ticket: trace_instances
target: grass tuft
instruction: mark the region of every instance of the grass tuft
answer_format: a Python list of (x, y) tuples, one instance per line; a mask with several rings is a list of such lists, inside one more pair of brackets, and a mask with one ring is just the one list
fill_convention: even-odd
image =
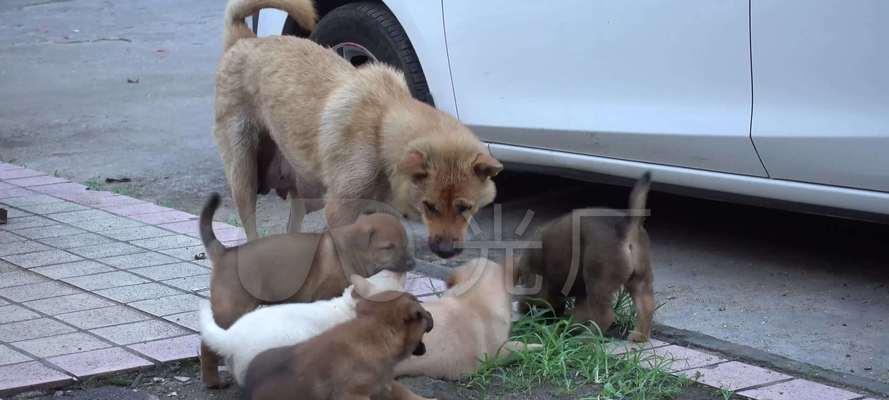
[(489, 360), (484, 360), (479, 370), (468, 379), (467, 385), (486, 394), (493, 383), (505, 390), (527, 392), (544, 385), (553, 386), (557, 391), (570, 393), (585, 385), (598, 385), (600, 399), (668, 399), (678, 394), (688, 380), (669, 374), (670, 359), (634, 351), (617, 356), (611, 354), (612, 340), (603, 336), (595, 324), (574, 322), (570, 319), (556, 318), (550, 308), (534, 308), (513, 325), (513, 340), (541, 344), (543, 349), (519, 353), (509, 359), (514, 362), (507, 365)]

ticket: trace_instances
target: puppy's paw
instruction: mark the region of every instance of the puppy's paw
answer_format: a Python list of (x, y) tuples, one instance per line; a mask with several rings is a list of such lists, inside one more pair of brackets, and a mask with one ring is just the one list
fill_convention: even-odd
[(629, 334), (628, 339), (629, 341), (638, 343), (645, 342), (649, 341), (649, 336), (636, 331), (633, 331)]

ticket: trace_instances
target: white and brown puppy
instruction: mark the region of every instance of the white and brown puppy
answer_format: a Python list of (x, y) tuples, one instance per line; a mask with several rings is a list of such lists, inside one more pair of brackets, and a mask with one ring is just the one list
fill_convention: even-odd
[(264, 351), (273, 348), (292, 345), (305, 341), (338, 324), (354, 319), (356, 315), (356, 306), (359, 300), (384, 292), (403, 289), (406, 274), (384, 270), (367, 279), (354, 275), (350, 276), (353, 285), (346, 288), (341, 297), (309, 303), (292, 303), (263, 307), (248, 313), (243, 316), (227, 329), (223, 329), (215, 321), (209, 303), (203, 304), (200, 311), (201, 338), (203, 343), (216, 353), (224, 358), (238, 384), (243, 384), (246, 371), (252, 359)]
[[(511, 281), (507, 275), (504, 267), (488, 259), (476, 258), (455, 269), (448, 282), (449, 288), (440, 299), (422, 304), (436, 322), (436, 328), (424, 336), (427, 353), (421, 357), (410, 357), (395, 366), (396, 376), (417, 375), (456, 380), (476, 371), (481, 360), (506, 357), (513, 351), (524, 349), (525, 345), (519, 342), (508, 341), (511, 325), (511, 295), (508, 290)], [(528, 344), (529, 350), (536, 347)]]
[(375, 399), (398, 400), (425, 400), (394, 379), (393, 365), (411, 355), (422, 355), (426, 352), (423, 340), (424, 334), (433, 330), (434, 319), (421, 305), (413, 295), (402, 292), (384, 292), (357, 303), (357, 318), (338, 325), (303, 343), (267, 350), (255, 358), (248, 369), (242, 398), (246, 400), (368, 400)]
[[(323, 196), (328, 225), (333, 227), (351, 223), (369, 202), (383, 202), (396, 208), (402, 214), (413, 218), (422, 217), (428, 229), (430, 249), (442, 258), (458, 254), (470, 217), (494, 199), (497, 190), (491, 178), (502, 170), (502, 165), (491, 156), (486, 146), (457, 119), (411, 97), (404, 75), (390, 66), (377, 62), (356, 68), (333, 52), (308, 40), (294, 37), (255, 38), (243, 20), (261, 8), (270, 7), (287, 11), (305, 30), (313, 30), (316, 16), (311, 0), (229, 0), (224, 29), (226, 49), (217, 71), (215, 132), (234, 200), (249, 239), (256, 239), (255, 206), (257, 193), (274, 189), (295, 199)], [(298, 227), (305, 209), (298, 200), (292, 200), (291, 229)]]

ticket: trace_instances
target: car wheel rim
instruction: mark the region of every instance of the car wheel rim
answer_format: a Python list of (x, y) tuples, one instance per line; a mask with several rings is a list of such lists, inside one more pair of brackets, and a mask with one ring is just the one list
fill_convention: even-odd
[(369, 62), (375, 62), (379, 60), (366, 48), (356, 43), (350, 42), (343, 42), (332, 47), (332, 50), (355, 66), (359, 66)]

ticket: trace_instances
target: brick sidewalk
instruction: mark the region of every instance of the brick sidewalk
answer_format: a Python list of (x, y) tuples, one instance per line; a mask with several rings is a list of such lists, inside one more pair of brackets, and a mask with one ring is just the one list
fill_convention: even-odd
[[(29, 389), (63, 386), (90, 376), (151, 366), (170, 361), (196, 357), (199, 346), (196, 311), (200, 300), (208, 295), (210, 261), (195, 257), (204, 251), (198, 237), (197, 216), (114, 193), (88, 190), (85, 186), (39, 172), (0, 162), (0, 206), (9, 212), (8, 224), (0, 225), (0, 396)], [(865, 396), (680, 346), (654, 340), (644, 348), (616, 345), (615, 354), (628, 354), (631, 350), (678, 360), (672, 365), (676, 372), (716, 388), (726, 388), (755, 399), (803, 399), (852, 400)], [(442, 281), (411, 273), (408, 290), (424, 298), (444, 289)], [(237, 227), (214, 221), (216, 236), (228, 246), (244, 242), (243, 232)]]

